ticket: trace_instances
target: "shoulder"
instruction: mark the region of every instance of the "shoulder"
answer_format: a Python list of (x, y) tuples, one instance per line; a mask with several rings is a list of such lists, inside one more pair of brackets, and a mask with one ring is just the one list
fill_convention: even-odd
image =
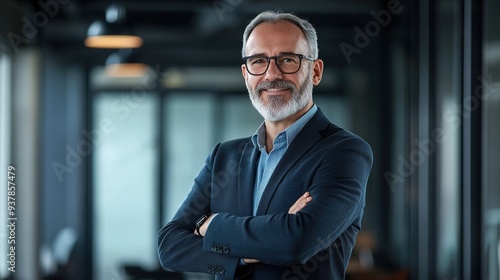
[(240, 138), (226, 141), (219, 143), (221, 149), (242, 149), (248, 144), (252, 144), (251, 139), (251, 137), (243, 137), (245, 138)]
[(319, 132), (323, 137), (323, 141), (327, 143), (327, 145), (331, 147), (335, 147), (338, 149), (345, 149), (358, 151), (366, 154), (372, 157), (372, 150), (369, 144), (363, 138), (352, 132), (348, 130), (329, 122), (326, 128)]
[(347, 158), (357, 162), (360, 166), (362, 162), (366, 164), (367, 170), (371, 169), (373, 162), (373, 152), (369, 143), (359, 136), (352, 132), (344, 129), (342, 129), (337, 135), (337, 141), (336, 150), (347, 157)]
[(253, 146), (250, 137), (221, 142), (215, 145), (210, 154), (207, 158), (205, 164), (210, 167), (214, 170), (231, 168), (235, 168), (239, 163), (244, 155), (248, 155), (250, 150)]
[(232, 140), (221, 142), (215, 145), (212, 152), (212, 157), (216, 154), (220, 155), (237, 154), (242, 154), (244, 149), (249, 145), (253, 145), (250, 137), (246, 137), (244, 138), (240, 138)]
[(357, 142), (363, 146), (369, 146), (367, 142), (359, 136), (352, 132), (331, 122), (324, 114), (319, 107), (317, 112), (311, 121), (311, 125), (317, 129), (320, 135), (324, 138), (328, 138), (336, 142), (339, 141), (350, 141)]

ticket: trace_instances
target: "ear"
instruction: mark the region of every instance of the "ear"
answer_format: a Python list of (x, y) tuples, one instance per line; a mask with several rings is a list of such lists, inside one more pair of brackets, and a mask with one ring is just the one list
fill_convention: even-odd
[(313, 75), (312, 80), (314, 85), (317, 86), (320, 82), (322, 78), (323, 73), (324, 65), (323, 61), (321, 59), (317, 59), (312, 63), (314, 63), (313, 68)]
[(242, 64), (241, 67), (242, 75), (244, 78), (246, 80), (248, 72), (247, 72), (245, 64)]

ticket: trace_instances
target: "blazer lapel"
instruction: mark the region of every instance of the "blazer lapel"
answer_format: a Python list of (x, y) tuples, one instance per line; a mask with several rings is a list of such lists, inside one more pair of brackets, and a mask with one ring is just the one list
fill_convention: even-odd
[(276, 167), (264, 191), (258, 206), (257, 215), (261, 215), (266, 214), (270, 202), (279, 184), (283, 178), (295, 163), (322, 138), (321, 131), (325, 130), (328, 126), (329, 122), (322, 112), (318, 108), (318, 112), (313, 117), (302, 129), (292, 142)]
[(239, 207), (240, 215), (245, 216), (252, 215), (253, 211), (253, 203), (254, 189), (256, 176), (256, 172), (258, 161), (260, 154), (259, 150), (255, 147), (250, 140), (245, 146), (241, 156), (240, 165), (238, 184), (238, 191)]

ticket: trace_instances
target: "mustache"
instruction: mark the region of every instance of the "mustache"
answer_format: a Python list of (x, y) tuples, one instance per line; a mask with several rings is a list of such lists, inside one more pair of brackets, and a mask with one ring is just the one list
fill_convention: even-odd
[(295, 85), (292, 82), (283, 80), (276, 80), (274, 81), (263, 81), (258, 84), (255, 90), (259, 93), (263, 90), (276, 89), (289, 88), (295, 91), (296, 89)]

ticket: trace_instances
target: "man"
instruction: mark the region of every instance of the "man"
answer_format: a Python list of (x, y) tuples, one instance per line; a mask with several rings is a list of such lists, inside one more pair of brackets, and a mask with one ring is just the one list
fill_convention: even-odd
[(357, 136), (332, 124), (312, 101), (313, 87), (321, 82), (324, 62), (318, 58), (317, 35), (311, 24), (291, 14), (267, 11), (260, 14), (248, 24), (243, 36), (243, 59), (242, 72), (253, 105), (264, 118), (264, 122), (253, 136), (217, 144), (207, 159), (204, 167), (195, 180), (192, 190), (171, 221), (159, 231), (159, 258), (163, 267), (180, 271), (214, 273), (216, 279), (343, 279), (361, 222), (365, 201), (366, 184), (372, 164), (372, 153), (368, 144)]

